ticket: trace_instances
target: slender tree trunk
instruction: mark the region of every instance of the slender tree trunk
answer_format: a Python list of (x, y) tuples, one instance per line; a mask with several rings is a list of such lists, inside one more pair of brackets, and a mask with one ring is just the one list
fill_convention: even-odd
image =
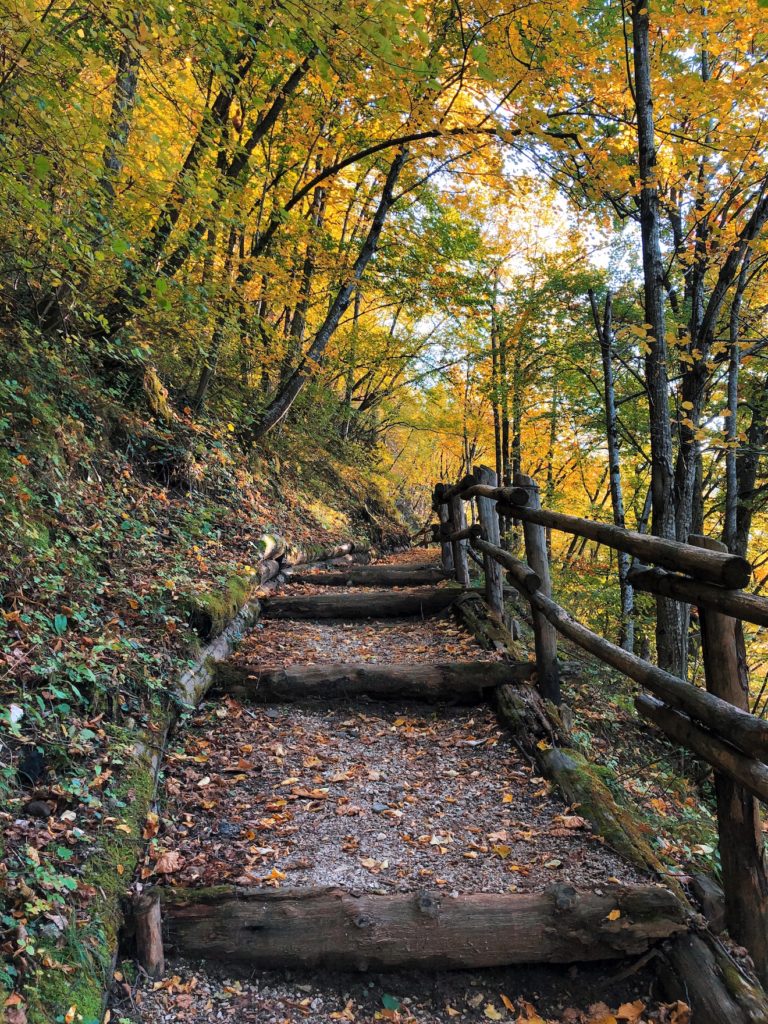
[[(225, 337), (231, 307), (232, 297), (228, 294), (221, 302), (221, 306), (217, 312), (209, 351), (199, 378), (198, 384), (192, 404), (193, 411), (197, 416), (203, 411), (210, 386), (217, 368), (222, 345)], [(223, 274), (224, 286), (228, 291), (231, 287), (231, 278), (234, 256), (237, 246), (237, 229), (233, 226), (230, 230), (228, 245)]]
[(523, 406), (522, 337), (515, 338), (512, 372), (512, 428), (511, 451), (507, 456), (507, 461), (509, 481), (505, 480), (505, 484), (509, 483), (522, 470), (522, 412)]
[[(613, 348), (612, 297), (610, 290), (606, 296), (604, 314), (601, 320), (594, 292), (590, 290), (589, 295), (597, 337), (600, 345), (603, 373), (606, 432), (609, 466), (609, 482), (614, 524), (625, 528), (625, 513), (621, 471), (618, 426), (612, 356)], [(629, 652), (634, 652), (634, 591), (628, 579), (631, 558), (624, 552), (617, 552), (617, 561), (620, 591), (621, 613), (620, 645)]]
[(354, 377), (357, 358), (357, 348), (361, 302), (361, 290), (359, 282), (355, 292), (353, 311), (353, 324), (350, 339), (350, 352), (348, 357), (345, 381), (344, 410), (344, 417), (342, 429), (342, 436), (344, 440), (348, 440), (351, 430), (353, 415)]
[[(649, 42), (649, 3), (645, 0), (631, 0), (635, 95), (641, 188), (639, 205), (644, 277), (645, 319), (649, 327), (645, 365), (649, 407), (650, 428), (653, 534), (673, 540), (676, 534), (672, 464), (673, 460), (669, 400), (663, 265), (660, 236), (660, 216), (656, 174), (656, 156)], [(686, 677), (687, 638), (682, 635), (681, 620), (677, 603), (667, 598), (658, 598), (656, 635), (658, 659), (660, 666), (676, 675)]]
[(301, 359), (308, 312), (310, 308), (313, 278), (315, 273), (318, 235), (323, 225), (326, 201), (326, 189), (318, 188), (314, 193), (308, 216), (309, 231), (302, 268), (299, 289), (299, 298), (290, 318), (286, 317), (286, 334), (287, 344), (281, 374), (281, 380), (287, 380), (293, 369)]
[[(112, 206), (115, 196), (115, 182), (122, 171), (136, 101), (140, 60), (138, 52), (131, 37), (126, 36), (120, 53), (113, 95), (107, 139), (103, 154), (103, 173), (98, 182), (105, 200), (100, 207), (100, 214), (103, 219)], [(130, 27), (134, 31), (139, 27), (139, 12), (133, 12), (130, 16)]]
[(740, 338), (740, 317), (743, 297), (747, 282), (752, 250), (748, 250), (742, 265), (735, 294), (731, 304), (729, 320), (729, 365), (727, 391), (728, 415), (726, 422), (725, 438), (726, 442), (726, 492), (723, 539), (729, 551), (742, 554), (746, 558), (745, 551), (737, 552), (737, 517), (739, 501), (737, 463), (739, 382), (741, 361)]
[(755, 382), (753, 396), (750, 404), (751, 418), (747, 433), (746, 442), (736, 458), (736, 518), (732, 551), (746, 558), (756, 495), (756, 486), (762, 453), (768, 440), (768, 379), (764, 378)]
[(283, 420), (310, 377), (313, 368), (322, 362), (326, 348), (351, 300), (355, 289), (376, 250), (387, 215), (395, 201), (394, 189), (406, 160), (407, 148), (402, 148), (396, 155), (390, 166), (379, 203), (366, 239), (348, 278), (340, 287), (322, 325), (318, 330), (303, 360), (269, 405), (254, 432), (255, 437), (263, 436)]
[(500, 393), (499, 342), (499, 327), (496, 307), (497, 291), (497, 281), (495, 278), (492, 296), (491, 309), (491, 333), (490, 337), (491, 345), (491, 398), (494, 432), (495, 460), (497, 480), (503, 481), (503, 455), (501, 426)]
[[(151, 230), (139, 248), (126, 279), (104, 312), (107, 337), (116, 337), (137, 309), (148, 300), (137, 293), (137, 286), (144, 276), (158, 266), (172, 233), (180, 218), (190, 193), (190, 184), (196, 181), (205, 156), (216, 137), (221, 138), (228, 130), (230, 112), (239, 86), (250, 68), (253, 59), (251, 46), (247, 53), (239, 58), (236, 67), (218, 93), (211, 107), (206, 111), (172, 190)], [(270, 103), (261, 112), (249, 137), (230, 161), (217, 161), (217, 178), (212, 206), (214, 218), (224, 200), (227, 187), (243, 178), (248, 170), (250, 158), (259, 143), (274, 126), (289, 100), (296, 91), (308, 72), (316, 53), (314, 48), (276, 90)], [(186, 238), (162, 265), (162, 272), (169, 278), (179, 271), (205, 232), (208, 216), (198, 222), (187, 234)]]

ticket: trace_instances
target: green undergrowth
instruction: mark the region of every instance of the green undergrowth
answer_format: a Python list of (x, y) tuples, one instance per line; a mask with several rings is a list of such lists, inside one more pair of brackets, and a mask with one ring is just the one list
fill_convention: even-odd
[(692, 871), (701, 871), (719, 878), (719, 861), (713, 788), (709, 771), (691, 755), (670, 743), (640, 719), (632, 703), (638, 687), (630, 680), (570, 648), (566, 652), (571, 658), (564, 688), (564, 698), (572, 709), (574, 721), (574, 737), (580, 749), (595, 765), (605, 783), (617, 799), (633, 804), (655, 854), (671, 874), (683, 876)]
[[(634, 828), (638, 827), (662, 870), (672, 878), (684, 879), (687, 874), (699, 871), (718, 878), (720, 870), (714, 797), (710, 771), (685, 750), (672, 744), (639, 717), (633, 703), (640, 688), (631, 680), (603, 664), (560, 636), (557, 645), (561, 662), (563, 699), (573, 720), (571, 734), (578, 755), (585, 757), (620, 809), (629, 807)], [(524, 642), (533, 649), (532, 631), (518, 615)]]
[[(285, 537), (291, 546), (315, 550), (348, 540), (386, 545), (401, 542), (408, 529), (378, 480), (375, 454), (326, 442), (302, 415), (270, 440), (270, 448), (245, 447), (227, 421), (198, 422), (172, 411), (168, 396), (127, 394), (119, 380), (106, 384), (70, 352), (41, 355), (9, 345), (0, 368), (0, 650), (0, 821), (4, 844), (0, 851), (0, 990), (23, 992), (30, 1022), (61, 1021), (74, 1005), (75, 1020), (98, 1020), (103, 979), (113, 953), (121, 895), (130, 881), (153, 782), (146, 766), (129, 761), (133, 744), (176, 699), (174, 684), (199, 653), (202, 641), (220, 632), (253, 591), (265, 533)], [(43, 802), (51, 814), (27, 813), (31, 801)], [(19, 767), (32, 763), (32, 777), (19, 775)]]

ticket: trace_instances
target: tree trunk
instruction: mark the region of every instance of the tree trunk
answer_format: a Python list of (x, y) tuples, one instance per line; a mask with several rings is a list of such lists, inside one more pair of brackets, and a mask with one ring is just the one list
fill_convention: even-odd
[(406, 161), (407, 149), (403, 148), (398, 152), (389, 168), (379, 204), (367, 236), (349, 277), (338, 290), (327, 315), (300, 364), (269, 405), (253, 433), (256, 438), (262, 437), (282, 421), (309, 379), (314, 367), (322, 362), (326, 348), (351, 300), (353, 294), (368, 264), (375, 253), (387, 215), (395, 201), (394, 188)]
[[(650, 423), (653, 532), (655, 536), (672, 539), (676, 536), (672, 459), (672, 442), (669, 401), (663, 264), (660, 237), (660, 217), (656, 170), (656, 153), (649, 43), (649, 0), (631, 0), (634, 70), (634, 80), (641, 187), (639, 204), (643, 262), (645, 319), (650, 328), (645, 363)], [(657, 601), (657, 656), (661, 667), (676, 675), (685, 677), (687, 664), (687, 638), (682, 635), (680, 610), (677, 603), (660, 597)]]
[[(610, 290), (606, 296), (604, 314), (601, 320), (594, 292), (590, 288), (589, 295), (595, 327), (600, 347), (603, 371), (605, 420), (609, 467), (609, 482), (614, 524), (625, 529), (625, 514), (621, 472), (618, 426), (612, 357), (613, 348), (612, 296)], [(630, 566), (630, 559), (627, 553), (619, 551), (617, 557), (621, 607), (620, 645), (630, 652), (634, 651), (634, 596), (632, 587), (627, 578)]]
[[(763, 984), (768, 984), (768, 876), (759, 805), (750, 791), (722, 772), (715, 773), (719, 841), (728, 928), (732, 937), (749, 951)], [(742, 626), (740, 621), (708, 608), (700, 608), (702, 646), (707, 690), (742, 711), (749, 712), (749, 684)], [(705, 537), (695, 537), (690, 539), (706, 548), (724, 549), (724, 545)]]

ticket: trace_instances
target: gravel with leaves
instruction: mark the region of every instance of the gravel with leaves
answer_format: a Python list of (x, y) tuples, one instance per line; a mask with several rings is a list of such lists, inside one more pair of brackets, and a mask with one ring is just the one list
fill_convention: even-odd
[[(133, 992), (122, 979), (115, 984), (112, 1021), (134, 1021), (138, 1024), (317, 1024), (375, 1024), (380, 1021), (407, 1024), (485, 1024), (489, 1021), (505, 1021), (509, 1024), (690, 1024), (690, 1012), (684, 1003), (662, 1004), (647, 997), (653, 983), (646, 969), (633, 973), (631, 979), (614, 979), (602, 964), (577, 969), (549, 968), (516, 968), (414, 975), (403, 972), (364, 975), (273, 972), (253, 972), (245, 978), (211, 968), (204, 970), (179, 961), (165, 979), (155, 983), (146, 982)], [(593, 1002), (589, 992), (600, 991), (604, 999)]]

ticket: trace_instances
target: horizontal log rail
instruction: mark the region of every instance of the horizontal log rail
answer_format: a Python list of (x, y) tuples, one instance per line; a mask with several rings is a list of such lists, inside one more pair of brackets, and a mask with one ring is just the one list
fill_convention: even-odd
[[(563, 635), (599, 659), (640, 684), (673, 707), (683, 711), (692, 718), (704, 724), (718, 735), (728, 738), (732, 744), (745, 753), (761, 760), (768, 758), (768, 723), (630, 653), (593, 632), (570, 616), (567, 611), (551, 599), (536, 591), (526, 594), (531, 604)], [(523, 562), (509, 572), (522, 591), (528, 576), (528, 568)]]
[(742, 557), (728, 553), (707, 550), (693, 545), (638, 533), (615, 526), (544, 509), (532, 509), (511, 505), (508, 514), (517, 519), (586, 538), (632, 555), (646, 563), (657, 564), (672, 571), (687, 573), (694, 578), (729, 588), (740, 588), (748, 583), (752, 571), (750, 563)]
[(447, 504), (455, 497), (459, 497), (466, 501), (479, 497), (483, 497), (512, 506), (525, 506), (529, 500), (529, 494), (527, 488), (520, 486), (509, 486), (501, 487), (478, 483), (473, 475), (469, 475), (452, 487), (447, 488), (443, 485), (437, 485), (434, 496), (435, 504)]
[(516, 585), (528, 593), (539, 590), (541, 586), (541, 577), (527, 565), (521, 562), (501, 547), (489, 543), (476, 534), (470, 538), (471, 547), (488, 555), (503, 567), (509, 570), (515, 569), (517, 574), (515, 580)]
[(639, 713), (680, 744), (693, 751), (718, 770), (728, 775), (747, 789), (758, 799), (768, 805), (768, 766), (750, 757), (744, 755), (719, 737), (702, 729), (687, 716), (669, 707), (657, 699), (647, 695), (640, 695), (635, 700), (635, 705)]
[(768, 598), (738, 590), (730, 590), (673, 573), (668, 572), (660, 568), (638, 565), (629, 570), (628, 581), (635, 589), (656, 595), (670, 597), (700, 607), (708, 607), (744, 621), (768, 627)]

